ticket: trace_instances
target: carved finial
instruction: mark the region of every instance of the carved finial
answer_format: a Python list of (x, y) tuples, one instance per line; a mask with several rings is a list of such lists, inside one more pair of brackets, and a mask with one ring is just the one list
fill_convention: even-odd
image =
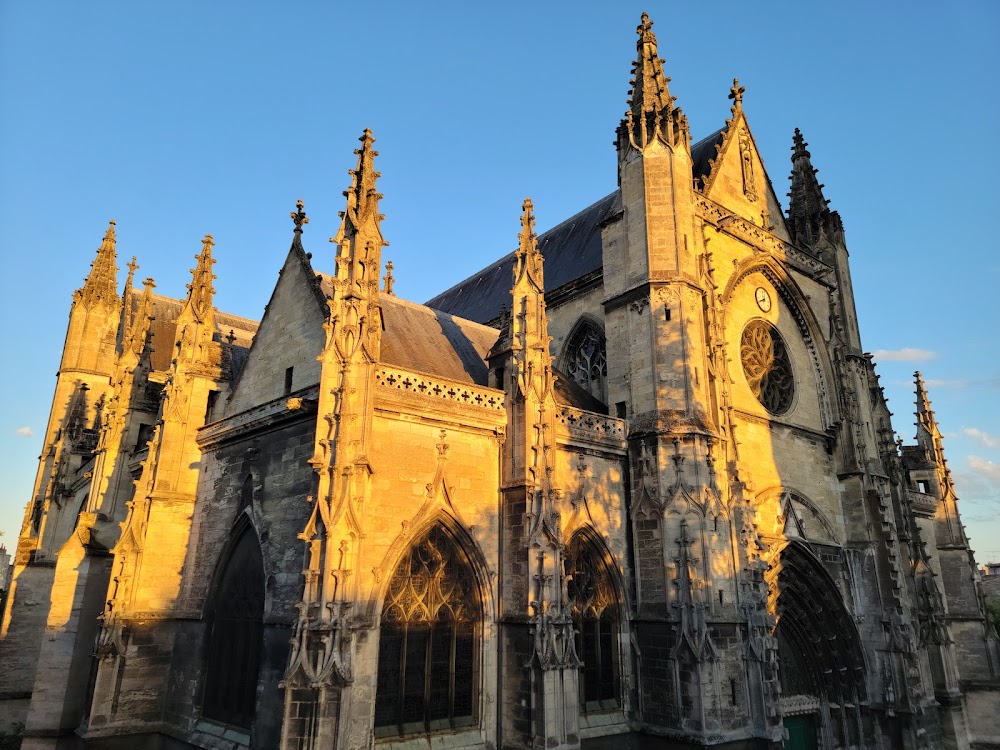
[(513, 269), (515, 287), (521, 278), (526, 276), (530, 282), (534, 284), (538, 291), (544, 290), (543, 266), (543, 260), (537, 246), (537, 236), (534, 231), (534, 225), (533, 204), (530, 198), (525, 198), (522, 204), (521, 231), (519, 235), (519, 246), (515, 254), (515, 263)]
[(135, 271), (139, 268), (136, 256), (132, 256), (131, 260), (127, 265), (128, 270), (128, 274), (126, 282), (126, 287), (131, 287)]
[(439, 437), (440, 442), (436, 444), (437, 451), (439, 460), (444, 460), (446, 459), (449, 446), (446, 441), (447, 437), (447, 432), (444, 430), (440, 430)]
[(226, 337), (227, 342), (232, 345), (236, 339), (236, 336), (232, 327)]
[(804, 140), (803, 136), (799, 128), (796, 127), (794, 131), (793, 140), (793, 145), (790, 150), (793, 150), (793, 154), (792, 158), (793, 162), (797, 159), (803, 157), (808, 159), (811, 155), (807, 149), (808, 144)]
[(740, 86), (738, 78), (734, 77), (732, 87), (728, 98), (734, 100), (733, 111), (735, 111), (741, 108), (742, 99), (746, 89)]
[(530, 198), (525, 198), (522, 204), (521, 231), (519, 235), (520, 245), (521, 252), (531, 252), (536, 236), (534, 228), (533, 204)]
[(304, 211), (304, 202), (299, 198), (296, 204), (297, 211), (289, 213), (295, 226), (294, 232), (301, 233), (304, 225), (309, 223), (309, 219)]
[(386, 295), (394, 295), (393, 290), (394, 278), (392, 274), (393, 264), (391, 260), (387, 262), (386, 269), (386, 274), (384, 277), (384, 286), (383, 290)]

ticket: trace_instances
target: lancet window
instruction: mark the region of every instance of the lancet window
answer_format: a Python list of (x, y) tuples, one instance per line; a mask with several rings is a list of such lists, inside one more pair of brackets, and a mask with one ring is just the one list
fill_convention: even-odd
[(253, 532), (248, 526), (242, 533), (225, 562), (209, 613), (206, 652), (206, 678), (202, 712), (205, 717), (239, 727), (249, 728), (255, 715), (256, 699), (262, 645), (265, 586), (261, 550)]
[(582, 708), (586, 711), (607, 709), (619, 706), (621, 685), (618, 664), (618, 648), (620, 615), (618, 601), (610, 572), (598, 546), (578, 533), (568, 545), (566, 556), (566, 571), (569, 578), (568, 591), (577, 642), (577, 653), (583, 662), (580, 684)]
[(606, 346), (604, 334), (598, 327), (589, 321), (583, 320), (575, 329), (566, 347), (563, 362), (563, 369), (569, 376), (592, 395), (603, 403), (607, 403), (607, 369)]
[(470, 563), (452, 535), (439, 524), (414, 544), (398, 565), (389, 583), (381, 618), (375, 726), (377, 736), (396, 736), (447, 730), (475, 724), (477, 711), (478, 661), (482, 613), (473, 572)]

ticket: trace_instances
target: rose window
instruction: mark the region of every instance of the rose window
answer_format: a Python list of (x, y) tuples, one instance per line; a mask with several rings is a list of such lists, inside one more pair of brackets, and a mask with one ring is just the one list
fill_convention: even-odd
[(747, 381), (753, 393), (763, 406), (772, 414), (779, 415), (787, 411), (791, 406), (794, 393), (794, 382), (792, 368), (785, 343), (773, 326), (761, 320), (755, 320), (748, 324), (742, 333), (741, 350), (741, 360)]

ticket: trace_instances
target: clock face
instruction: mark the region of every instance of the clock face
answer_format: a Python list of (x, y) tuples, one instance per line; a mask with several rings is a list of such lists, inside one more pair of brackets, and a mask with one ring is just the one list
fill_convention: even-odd
[(759, 308), (764, 312), (768, 312), (771, 308), (771, 299), (769, 294), (766, 289), (760, 287), (756, 289), (755, 298)]

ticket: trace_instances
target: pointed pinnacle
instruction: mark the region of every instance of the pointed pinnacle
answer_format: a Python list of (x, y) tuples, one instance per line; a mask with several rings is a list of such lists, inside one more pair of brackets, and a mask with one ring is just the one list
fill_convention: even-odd
[(89, 305), (99, 300), (117, 301), (116, 281), (117, 270), (116, 261), (116, 244), (115, 221), (111, 220), (102, 242), (82, 290), (82, 296), (85, 302)]
[(792, 158), (793, 162), (798, 158), (804, 157), (808, 159), (811, 155), (807, 148), (808, 144), (805, 142), (800, 129), (796, 127), (793, 136), (793, 145), (790, 149), (794, 151)]
[(522, 204), (521, 231), (519, 235), (520, 247), (521, 252), (533, 252), (535, 244), (536, 236), (534, 229), (533, 203), (530, 198), (525, 198)]

